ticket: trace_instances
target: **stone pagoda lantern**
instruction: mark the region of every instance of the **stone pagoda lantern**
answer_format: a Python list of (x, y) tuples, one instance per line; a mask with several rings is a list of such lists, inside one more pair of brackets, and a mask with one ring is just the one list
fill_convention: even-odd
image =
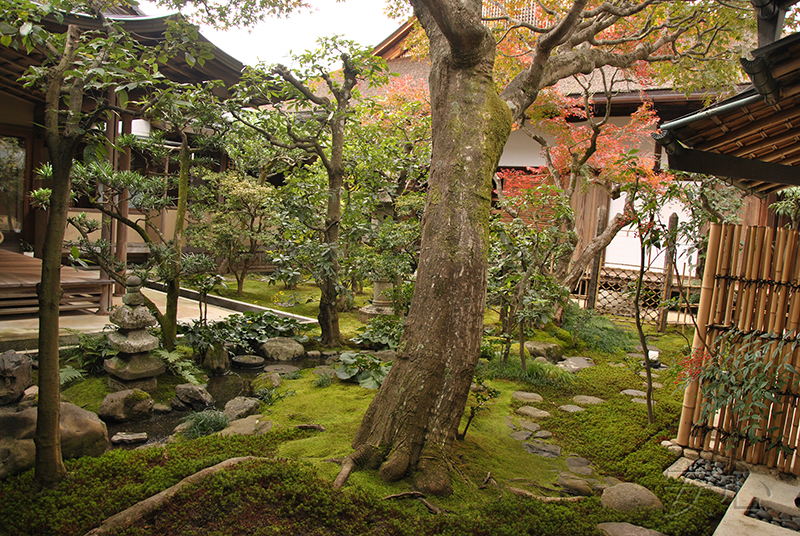
[(144, 304), (144, 298), (140, 291), (141, 287), (141, 279), (133, 275), (126, 280), (126, 294), (122, 297), (123, 305), (115, 309), (110, 316), (110, 321), (117, 326), (118, 330), (108, 334), (107, 338), (110, 346), (118, 351), (118, 355), (104, 361), (104, 368), (109, 374), (109, 386), (116, 391), (138, 388), (153, 394), (157, 388), (157, 376), (165, 372), (165, 364), (150, 356), (150, 351), (159, 347), (158, 339), (146, 329), (156, 324), (156, 320)]

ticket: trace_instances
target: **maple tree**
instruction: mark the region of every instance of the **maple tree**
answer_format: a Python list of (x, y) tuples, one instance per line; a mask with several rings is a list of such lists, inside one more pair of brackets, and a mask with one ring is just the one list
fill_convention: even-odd
[[(342, 486), (355, 466), (374, 467), (385, 480), (397, 480), (412, 472), (418, 490), (433, 493), (450, 493), (450, 451), (458, 430), (479, 355), (486, 290), (489, 215), (493, 175), (513, 124), (523, 125), (528, 110), (544, 90), (560, 80), (605, 67), (632, 68), (642, 62), (703, 62), (730, 52), (725, 45), (744, 37), (743, 30), (752, 17), (748, 4), (740, 3), (742, 11), (709, 1), (667, 2), (659, 0), (592, 2), (585, 0), (554, 2), (487, 2), (495, 10), (485, 22), (481, 0), (409, 0), (428, 38), (431, 64), (430, 85), (432, 112), (432, 154), (416, 288), (397, 358), (388, 377), (368, 409), (352, 443), (354, 450), (344, 461), (334, 485)], [(507, 74), (499, 84), (494, 72), (499, 40), (516, 33), (528, 59), (526, 65)]]

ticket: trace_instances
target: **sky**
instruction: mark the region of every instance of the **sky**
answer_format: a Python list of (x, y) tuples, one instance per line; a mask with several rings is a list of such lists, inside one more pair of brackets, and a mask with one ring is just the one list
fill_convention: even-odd
[[(383, 0), (348, 0), (342, 3), (331, 0), (308, 0), (315, 10), (295, 13), (286, 18), (268, 20), (251, 29), (236, 29), (220, 31), (207, 27), (201, 27), (201, 33), (214, 44), (233, 57), (246, 64), (254, 65), (260, 61), (290, 64), (289, 57), (290, 50), (298, 53), (315, 48), (317, 38), (337, 34), (364, 46), (371, 47), (380, 43), (401, 25), (401, 21), (389, 19), (383, 12), (384, 4)], [(149, 15), (159, 15), (167, 12), (144, 0), (139, 7)]]

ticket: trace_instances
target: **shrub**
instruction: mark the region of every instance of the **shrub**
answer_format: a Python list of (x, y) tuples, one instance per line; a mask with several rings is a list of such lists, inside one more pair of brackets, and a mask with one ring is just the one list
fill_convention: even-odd
[(272, 388), (262, 387), (254, 391), (254, 396), (268, 406), (271, 406), (278, 402), (295, 394), (295, 391), (286, 389), (282, 392), (277, 389), (279, 388)]
[(512, 359), (505, 365), (498, 358), (489, 362), (486, 366), (486, 379), (508, 379), (528, 383), (534, 386), (568, 387), (574, 385), (576, 380), (574, 375), (553, 365), (532, 361), (527, 362), (526, 371), (522, 370), (520, 361)]
[(152, 351), (151, 355), (164, 363), (168, 371), (174, 375), (183, 379), (187, 382), (196, 385), (203, 383), (201, 380), (203, 373), (189, 358), (179, 351), (168, 352), (166, 349), (157, 349)]
[(360, 334), (350, 340), (356, 344), (367, 348), (376, 350), (389, 349), (396, 349), (403, 334), (405, 319), (396, 316), (388, 315), (383, 316), (379, 316), (371, 320), (366, 327), (359, 329)]
[(182, 422), (186, 422), (190, 423), (190, 427), (182, 434), (189, 439), (194, 439), (214, 433), (223, 430), (229, 423), (229, 419), (223, 412), (215, 410), (206, 410), (204, 411), (190, 414), (182, 419)]
[(95, 375), (103, 373), (103, 367), (104, 361), (117, 355), (118, 351), (112, 348), (109, 344), (105, 333), (95, 334), (89, 334), (73, 330), (67, 330), (78, 337), (78, 345), (65, 351), (65, 361), (68, 363), (75, 363), (75, 369), (83, 370), (86, 373)]
[(259, 346), (271, 338), (280, 336), (289, 337), (293, 336), (302, 342), (308, 339), (300, 335), (302, 328), (301, 324), (295, 319), (280, 316), (268, 311), (258, 312), (249, 311), (242, 314), (232, 315), (222, 321), (211, 323), (205, 326), (199, 320), (190, 325), (181, 325), (187, 343), (192, 347), (196, 354), (202, 354), (207, 348), (216, 343), (222, 342), (233, 344), (237, 354), (257, 354)]
[(376, 389), (381, 386), (391, 367), (391, 363), (385, 363), (375, 356), (370, 354), (357, 353), (353, 352), (345, 352), (340, 355), (339, 360), (340, 364), (336, 370), (336, 374), (341, 380), (358, 382), (360, 386), (369, 389)]
[(609, 353), (630, 351), (633, 346), (631, 334), (619, 328), (606, 318), (600, 316), (592, 310), (585, 310), (572, 303), (567, 303), (564, 311), (563, 322), (563, 327), (569, 331), (575, 336), (586, 343), (589, 348), (602, 352)]

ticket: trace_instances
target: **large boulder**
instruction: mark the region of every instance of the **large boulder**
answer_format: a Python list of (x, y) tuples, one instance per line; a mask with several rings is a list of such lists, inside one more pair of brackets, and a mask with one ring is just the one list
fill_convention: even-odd
[(285, 337), (276, 337), (268, 340), (262, 344), (261, 349), (263, 355), (268, 359), (279, 361), (289, 361), (301, 358), (305, 355), (305, 350), (303, 346), (294, 339)]
[(533, 358), (539, 357), (543, 357), (551, 363), (558, 363), (562, 358), (563, 352), (562, 348), (559, 344), (539, 341), (526, 341), (524, 347)]
[(184, 411), (191, 409), (195, 411), (201, 411), (214, 406), (214, 399), (208, 392), (205, 387), (201, 385), (185, 384), (180, 384), (175, 387), (176, 395), (172, 402), (172, 407), (177, 410)]
[(139, 389), (130, 389), (111, 393), (105, 397), (98, 412), (99, 417), (103, 420), (109, 422), (119, 422), (140, 421), (149, 419), (153, 413), (154, 401), (147, 392)]
[[(106, 424), (95, 414), (68, 402), (61, 402), (60, 407), (60, 429), (62, 458), (67, 459), (88, 456), (99, 456), (108, 449), (109, 442)], [(0, 479), (22, 472), (33, 466), (35, 457), (34, 435), (36, 430), (37, 408), (33, 407), (19, 412), (0, 414)]]
[(601, 504), (606, 507), (610, 508), (623, 512), (628, 512), (640, 509), (648, 509), (663, 510), (663, 504), (654, 493), (639, 484), (624, 482), (619, 484), (612, 486), (604, 490), (601, 499)]
[(17, 353), (13, 350), (9, 350), (0, 355), (0, 405), (7, 405), (18, 401), (22, 396), (25, 390), (30, 386), (31, 382), (32, 364), (30, 358), (26, 355)]

